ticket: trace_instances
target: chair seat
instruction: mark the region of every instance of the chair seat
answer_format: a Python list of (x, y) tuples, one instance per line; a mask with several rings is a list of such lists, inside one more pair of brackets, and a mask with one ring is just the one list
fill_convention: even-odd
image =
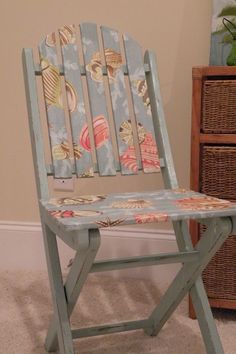
[(87, 195), (46, 200), (41, 200), (41, 204), (45, 213), (46, 211), (48, 216), (64, 227), (68, 230), (73, 230), (109, 227), (118, 225), (137, 224), (157, 222), (164, 222), (170, 220), (198, 219), (225, 216), (236, 215), (236, 204), (228, 201), (208, 196), (188, 190), (181, 189), (161, 190), (156, 191), (102, 195)]

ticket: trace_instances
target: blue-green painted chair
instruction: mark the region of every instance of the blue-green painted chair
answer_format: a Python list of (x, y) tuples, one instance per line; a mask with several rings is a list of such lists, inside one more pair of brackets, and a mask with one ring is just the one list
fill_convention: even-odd
[[(85, 22), (82, 26), (67, 25), (48, 35), (39, 45), (40, 64), (34, 63), (32, 49), (23, 49), (23, 65), (36, 180), (50, 283), (54, 307), (54, 315), (49, 328), (45, 346), (48, 352), (58, 349), (61, 354), (74, 354), (72, 339), (76, 338), (125, 331), (143, 329), (150, 335), (156, 335), (161, 329), (186, 294), (190, 292), (208, 354), (224, 354), (201, 278), (202, 271), (230, 233), (235, 230), (236, 206), (229, 202), (179, 188), (174, 168), (164, 117), (154, 52), (146, 51), (144, 55), (140, 46), (128, 35), (121, 36), (116, 30)], [(181, 269), (148, 319), (70, 330), (70, 316), (89, 273), (102, 271), (160, 264), (182, 263)], [(166, 221), (172, 221), (179, 249), (178, 253), (140, 256), (125, 259), (94, 261), (100, 245), (100, 228), (119, 225)], [(125, 181), (128, 175), (161, 172), (166, 190), (140, 192), (105, 195), (66, 195), (62, 198), (54, 198), (48, 187), (48, 177), (61, 178), (86, 178), (88, 186), (94, 176), (115, 176), (118, 172)], [(77, 252), (65, 283), (63, 283), (57, 246), (56, 235)], [(193, 247), (187, 225), (187, 219), (194, 219), (207, 226), (207, 230), (197, 245)], [(50, 160), (44, 152), (41, 123), (45, 117), (50, 132), (43, 137), (48, 137), (51, 154)], [(38, 108), (38, 97), (41, 93), (45, 101), (45, 114)], [(36, 82), (36, 76), (41, 76), (42, 93)]]

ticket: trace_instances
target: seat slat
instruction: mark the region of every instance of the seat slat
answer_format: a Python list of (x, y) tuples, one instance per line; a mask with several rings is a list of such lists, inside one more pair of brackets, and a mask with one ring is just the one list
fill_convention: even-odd
[(70, 25), (68, 26), (64, 26), (59, 29), (59, 34), (63, 65), (64, 66), (65, 84), (66, 93), (71, 124), (73, 148), (77, 175), (79, 177), (91, 177), (94, 175), (92, 158), (90, 149), (80, 141), (83, 134), (84, 127), (86, 127), (88, 122), (87, 123), (85, 108), (83, 91), (80, 70), (80, 66), (78, 58), (78, 49), (76, 41), (76, 30), (74, 25)]
[(139, 143), (143, 168), (145, 173), (160, 172), (160, 164), (157, 152), (157, 147), (156, 143), (149, 97), (148, 93), (143, 60), (142, 50), (139, 44), (126, 34), (123, 36), (124, 40), (124, 45), (128, 70), (134, 109), (138, 127)]
[(101, 176), (116, 175), (115, 162), (111, 140), (107, 109), (106, 105), (105, 92), (103, 78), (101, 58), (101, 54), (99, 49), (99, 45), (96, 25), (91, 23), (85, 23), (80, 26), (80, 28), (83, 46), (83, 52), (86, 69), (86, 74), (91, 113), (93, 122), (94, 142), (95, 140), (96, 153), (99, 169), (99, 173)]
[(40, 62), (42, 69), (43, 88), (46, 105), (46, 111), (49, 129), (49, 134), (51, 149), (52, 160), (54, 168), (54, 174), (56, 178), (68, 178), (72, 176), (72, 165), (70, 159), (70, 154), (64, 113), (62, 99), (62, 92), (61, 88), (60, 73), (58, 67), (58, 63), (56, 46), (55, 33), (50, 33), (39, 45)]
[(101, 27), (104, 49), (104, 55), (107, 67), (109, 86), (111, 97), (112, 107), (115, 124), (119, 155), (121, 167), (121, 173), (124, 175), (136, 174), (138, 170), (137, 158), (134, 146), (134, 140), (132, 128), (125, 84), (124, 74), (123, 72), (121, 51), (118, 32), (108, 27)]

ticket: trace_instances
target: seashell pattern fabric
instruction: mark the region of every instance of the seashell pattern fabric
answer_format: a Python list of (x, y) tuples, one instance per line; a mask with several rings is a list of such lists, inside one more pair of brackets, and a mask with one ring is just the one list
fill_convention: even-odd
[(80, 26), (80, 28), (84, 60), (86, 71), (86, 78), (89, 97), (90, 108), (92, 119), (92, 126), (97, 128), (94, 130), (95, 141), (100, 129), (103, 129), (102, 125), (97, 126), (97, 117), (102, 117), (107, 123), (106, 128), (107, 126), (106, 139), (103, 143), (96, 146), (96, 154), (98, 165), (99, 175), (103, 176), (106, 175), (116, 175), (116, 166), (112, 143), (111, 140), (110, 130), (108, 120), (108, 111), (106, 101), (104, 85), (101, 68), (101, 57), (98, 39), (97, 26), (91, 23), (85, 23)]
[[(55, 176), (63, 178), (70, 177), (73, 169), (78, 177), (94, 177), (94, 162), (100, 176), (115, 175), (118, 166), (122, 175), (137, 174), (139, 170), (143, 169), (145, 173), (160, 172), (160, 166), (153, 125), (150, 104), (145, 76), (142, 51), (139, 45), (128, 36), (124, 35), (124, 44), (125, 54), (122, 54), (120, 36), (117, 31), (107, 27), (102, 27), (98, 29), (96, 25), (91, 23), (85, 23), (79, 26), (67, 25), (60, 27), (57, 34), (51, 33), (40, 43), (39, 48), (45, 97), (53, 164)], [(136, 122), (133, 121), (131, 109), (128, 100), (130, 88), (133, 102)], [(59, 71), (59, 63), (57, 47), (60, 48), (64, 79)], [(125, 78), (124, 68), (125, 64), (128, 69), (130, 87), (128, 82)], [(83, 55), (84, 66), (81, 73), (80, 56)], [(89, 108), (85, 103), (88, 90)], [(117, 140), (112, 143), (113, 129)], [(93, 161), (95, 156), (92, 151), (95, 147), (97, 161)], [(99, 30), (101, 35), (102, 45), (99, 41), (98, 35)], [(114, 145), (118, 153), (116, 157), (113, 149)], [(107, 78), (104, 78), (104, 67), (106, 67), (106, 74)], [(65, 123), (65, 117), (69, 117), (69, 122)], [(72, 136), (72, 142), (68, 141), (68, 136)], [(85, 73), (86, 83), (82, 77)], [(84, 93), (84, 85), (88, 86)], [(68, 114), (63, 111), (67, 108)], [(104, 91), (106, 85), (108, 90)]]
[(108, 71), (108, 77), (110, 94), (111, 98), (114, 121), (115, 125), (118, 148), (120, 164), (121, 164), (121, 173), (124, 175), (133, 174), (137, 173), (138, 168), (133, 168), (127, 163), (123, 163), (124, 159), (122, 156), (129, 147), (133, 147), (133, 165), (137, 166), (138, 163), (134, 146), (133, 130), (131, 125), (130, 114), (127, 97), (127, 89), (122, 68), (122, 60), (119, 36), (118, 32), (107, 27), (101, 27), (102, 36), (106, 63)]
[(52, 159), (55, 177), (67, 178), (72, 176), (72, 167), (70, 159), (70, 154), (68, 142), (68, 137), (65, 120), (65, 115), (62, 102), (62, 91), (60, 75), (58, 67), (55, 33), (51, 33), (39, 45), (39, 49), (40, 61), (42, 69), (42, 74), (43, 88), (46, 105), (46, 111), (49, 129), (49, 133), (52, 155)]
[(91, 151), (86, 149), (79, 142), (80, 132), (85, 125), (87, 125), (87, 118), (85, 110), (84, 96), (78, 56), (78, 46), (76, 42), (76, 29), (74, 25), (69, 26), (64, 26), (59, 29), (59, 36), (60, 40), (62, 57), (65, 73), (65, 85), (67, 102), (72, 133), (72, 141), (77, 177), (88, 177), (87, 173), (85, 172), (90, 171), (89, 177), (93, 176), (93, 163), (91, 155)]
[(138, 224), (181, 220), (186, 219), (194, 219), (236, 215), (236, 204), (231, 202), (211, 197), (192, 191), (180, 189), (168, 190), (133, 193), (128, 193), (104, 195), (83, 195), (70, 198), (64, 198), (52, 199), (47, 201), (41, 200), (41, 206), (43, 211), (49, 217), (56, 218), (57, 222), (63, 227), (73, 230), (73, 228), (77, 229), (108, 227), (120, 225)]
[(146, 144), (140, 144), (140, 150), (143, 169), (145, 173), (156, 172), (160, 172), (160, 166), (158, 152), (155, 139), (155, 134), (153, 124), (150, 104), (150, 100), (148, 94), (147, 85), (145, 77), (145, 73), (143, 65), (143, 59), (142, 50), (138, 43), (131, 38), (127, 35), (124, 35), (124, 43), (126, 59), (129, 73), (129, 77), (136, 119), (138, 124), (142, 124), (148, 136)]

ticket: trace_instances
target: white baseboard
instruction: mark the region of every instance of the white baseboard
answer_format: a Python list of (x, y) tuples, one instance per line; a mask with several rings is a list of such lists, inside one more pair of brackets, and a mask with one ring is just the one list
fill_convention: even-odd
[[(0, 221), (0, 269), (8, 271), (24, 270), (27, 271), (42, 271), (46, 270), (46, 264), (43, 247), (42, 231), (39, 223)], [(101, 230), (102, 240), (101, 247), (98, 254), (98, 258), (112, 258), (154, 253), (167, 252), (175, 252), (177, 248), (173, 231), (171, 230), (166, 230), (130, 227), (115, 227)], [(179, 268), (179, 266), (175, 264), (166, 266), (159, 266), (160, 272), (156, 271), (157, 266), (147, 267), (140, 269), (132, 269), (113, 272), (115, 274), (122, 274), (139, 278), (149, 277), (156, 281), (168, 283), (174, 276)], [(69, 261), (73, 256), (73, 251), (59, 240), (58, 244), (61, 257), (61, 261), (62, 269), (66, 269)]]

